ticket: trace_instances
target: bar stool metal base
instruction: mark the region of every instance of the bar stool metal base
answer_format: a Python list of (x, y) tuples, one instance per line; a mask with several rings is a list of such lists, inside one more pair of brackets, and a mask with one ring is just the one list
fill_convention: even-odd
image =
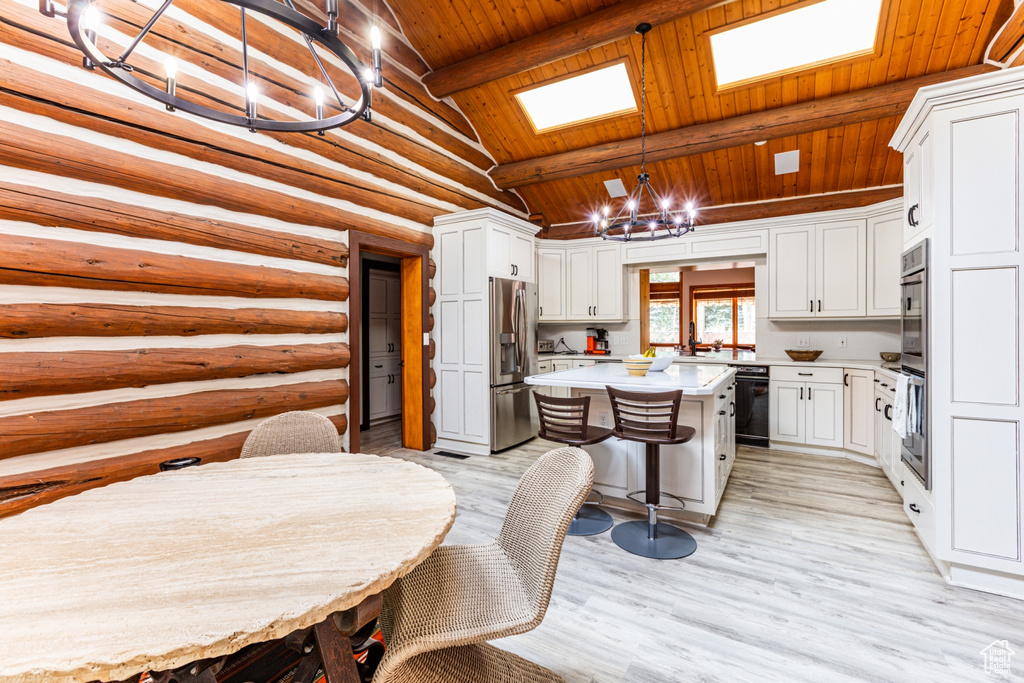
[(588, 536), (602, 533), (613, 527), (613, 519), (609, 513), (592, 504), (584, 504), (570, 524), (567, 534), (571, 536)]
[(686, 557), (694, 553), (697, 547), (695, 539), (687, 532), (669, 524), (658, 522), (656, 526), (656, 539), (649, 539), (649, 525), (647, 521), (633, 521), (617, 524), (610, 534), (614, 543), (627, 552), (644, 557), (655, 559), (678, 559)]

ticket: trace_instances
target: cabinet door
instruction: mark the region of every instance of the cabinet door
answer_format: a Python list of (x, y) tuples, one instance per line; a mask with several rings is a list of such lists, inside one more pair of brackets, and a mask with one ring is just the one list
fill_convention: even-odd
[(779, 381), (771, 380), (770, 387), (769, 417), (770, 421), (770, 440), (796, 443), (804, 443), (806, 437), (805, 424), (805, 405), (806, 391), (805, 384), (801, 382)]
[(891, 474), (895, 474), (895, 466), (899, 459), (899, 452), (893, 448), (897, 445), (896, 434), (892, 427), (892, 402), (883, 397), (877, 402), (881, 412), (877, 413), (879, 425), (879, 439), (881, 443), (879, 449), (881, 463), (884, 469)]
[(532, 237), (515, 232), (512, 236), (512, 264), (515, 266), (513, 278), (530, 282), (534, 282), (534, 268), (535, 256), (534, 241)]
[(566, 280), (567, 320), (592, 320), (593, 298), (592, 251), (590, 247), (566, 249), (566, 263), (567, 275)]
[(916, 143), (917, 152), (916, 156), (919, 160), (918, 200), (920, 204), (919, 210), (915, 214), (915, 218), (919, 224), (914, 230), (918, 232), (924, 231), (933, 225), (934, 221), (933, 199), (934, 195), (933, 153), (933, 140), (930, 129), (926, 127), (919, 131)]
[(911, 218), (919, 224), (921, 197), (920, 189), (921, 167), (920, 151), (912, 144), (904, 156), (904, 208), (901, 220), (904, 227), (904, 242), (908, 241), (921, 230), (920, 225), (911, 225)]
[(489, 271), (492, 276), (503, 278), (512, 278), (514, 273), (512, 266), (512, 233), (509, 229), (497, 227), (491, 227), (488, 234), (487, 254)]
[(844, 447), (843, 422), (843, 386), (839, 384), (830, 384), (808, 383), (806, 387), (806, 445), (840, 448)]
[(864, 220), (850, 221), (816, 225), (815, 247), (816, 261), (815, 298), (815, 316), (820, 317), (857, 317), (866, 315), (866, 224)]
[(368, 305), (367, 315), (386, 315), (388, 310), (388, 277), (371, 274), (368, 279), (369, 280)]
[(594, 294), (593, 309), (593, 317), (603, 321), (621, 321), (624, 317), (623, 311), (624, 307), (624, 273), (621, 254), (621, 249), (619, 243), (614, 243), (607, 245), (601, 245), (593, 248), (593, 290)]
[[(573, 361), (569, 360), (552, 360), (552, 371), (555, 372), (571, 369), (573, 366)], [(554, 397), (566, 398), (570, 397), (570, 387), (550, 387), (550, 395)]]
[(769, 250), (769, 316), (773, 318), (805, 318), (814, 316), (815, 282), (815, 233), (813, 227), (806, 226), (798, 228), (780, 228), (771, 230)]
[(901, 292), (900, 282), (901, 256), (903, 241), (903, 222), (900, 216), (889, 216), (869, 219), (867, 225), (867, 317), (899, 317), (901, 310), (900, 302)]
[(390, 319), (385, 315), (371, 315), (369, 318), (369, 356), (373, 356), (386, 355), (390, 353), (390, 343), (388, 326)]
[(564, 249), (539, 249), (537, 253), (537, 261), (538, 269), (537, 273), (539, 308), (539, 320), (564, 320), (566, 316), (565, 295), (565, 265), (566, 253)]
[(396, 367), (390, 377), (390, 382), (387, 386), (387, 416), (399, 415), (402, 411), (402, 386), (401, 367)]
[(369, 397), (369, 416), (371, 420), (387, 416), (388, 404), (389, 374), (382, 374), (384, 375), (371, 376), (368, 383)]
[(401, 319), (397, 317), (389, 316), (386, 320), (385, 328), (386, 332), (386, 342), (389, 355), (396, 356), (401, 354)]
[(844, 376), (844, 413), (843, 418), (844, 448), (870, 456), (874, 454), (875, 415), (874, 410), (874, 372), (861, 370), (846, 370)]

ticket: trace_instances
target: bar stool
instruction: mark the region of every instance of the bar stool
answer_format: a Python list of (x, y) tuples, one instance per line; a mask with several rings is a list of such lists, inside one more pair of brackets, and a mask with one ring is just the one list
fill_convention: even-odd
[[(648, 510), (648, 521), (636, 521), (619, 524), (612, 530), (612, 540), (621, 548), (633, 554), (655, 559), (676, 559), (690, 556), (696, 549), (696, 541), (689, 533), (677, 527), (658, 521), (658, 509), (685, 509), (685, 503), (680, 497), (660, 491), (660, 446), (681, 444), (691, 440), (696, 433), (694, 428), (677, 424), (682, 394), (680, 390), (660, 393), (629, 392), (607, 387), (615, 422), (614, 437), (646, 444), (646, 490), (628, 493), (627, 497), (646, 506)], [(661, 505), (662, 495), (679, 500), (680, 506)], [(643, 501), (637, 497), (644, 493)]]
[[(533, 392), (539, 416), (540, 426), (539, 437), (554, 442), (578, 447), (602, 442), (611, 436), (613, 430), (588, 425), (590, 396), (571, 398), (551, 397)], [(598, 507), (604, 500), (604, 495), (597, 491), (593, 491), (600, 496), (600, 500), (593, 502), (585, 501), (571, 521), (567, 534), (574, 536), (588, 536), (602, 533), (613, 527), (613, 520), (610, 514)]]

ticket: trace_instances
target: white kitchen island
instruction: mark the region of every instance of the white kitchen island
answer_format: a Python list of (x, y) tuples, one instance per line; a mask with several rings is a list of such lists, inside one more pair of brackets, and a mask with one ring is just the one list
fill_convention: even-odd
[[(663, 372), (649, 372), (643, 377), (631, 377), (621, 363), (608, 363), (532, 376), (524, 380), (544, 393), (544, 387), (568, 387), (573, 396), (591, 396), (589, 423), (610, 428), (614, 426), (610, 403), (606, 391), (607, 386), (629, 391), (684, 391), (678, 423), (694, 427), (696, 436), (684, 445), (661, 447), (661, 490), (685, 500), (687, 512), (682, 517), (704, 523), (715, 514), (735, 458), (735, 369), (724, 365), (673, 364)], [(626, 499), (626, 494), (644, 488), (644, 444), (613, 438), (585, 448), (595, 462), (595, 489), (609, 498), (609, 504), (641, 511), (642, 507)], [(666, 496), (662, 502), (672, 506), (679, 504)], [(667, 518), (678, 516), (668, 512)]]

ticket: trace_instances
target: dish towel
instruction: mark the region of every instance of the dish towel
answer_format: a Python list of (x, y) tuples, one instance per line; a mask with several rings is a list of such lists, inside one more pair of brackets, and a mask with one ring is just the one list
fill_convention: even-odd
[(893, 430), (897, 432), (901, 438), (905, 439), (908, 435), (909, 415), (910, 410), (909, 405), (909, 379), (905, 374), (900, 374), (897, 379), (895, 397), (893, 408)]

